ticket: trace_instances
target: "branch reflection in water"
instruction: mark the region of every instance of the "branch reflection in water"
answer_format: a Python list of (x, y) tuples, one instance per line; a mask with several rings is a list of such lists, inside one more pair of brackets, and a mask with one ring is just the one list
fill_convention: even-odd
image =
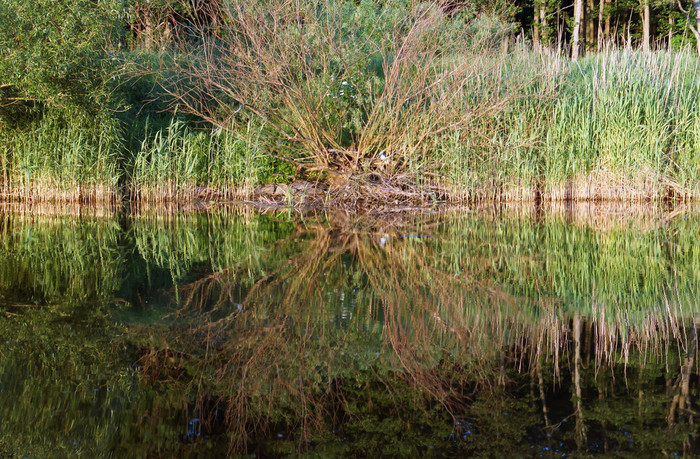
[[(286, 237), (241, 262), (176, 289), (181, 304), (176, 316), (193, 324), (189, 332), (208, 343), (206, 359), (198, 358), (199, 372), (209, 374), (226, 410), (225, 422), (236, 450), (259, 449), (267, 436), (281, 431), (280, 448), (328, 447), (329, 442), (344, 451), (392, 451), (398, 437), (406, 454), (432, 446), (449, 451), (498, 451), (499, 447), (569, 451), (604, 451), (633, 449), (642, 445), (660, 451), (689, 451), (696, 447), (691, 432), (694, 399), (689, 386), (694, 353), (699, 257), (691, 230), (697, 223), (683, 213), (642, 213), (584, 216), (554, 209), (546, 216), (491, 213), (394, 216), (393, 220), (336, 216), (303, 221)], [(609, 403), (626, 391), (638, 400), (637, 417), (628, 409), (609, 410)], [(429, 238), (406, 238), (411, 235), (434, 235)], [(638, 379), (631, 390), (630, 373)], [(328, 432), (344, 432), (328, 438)]]
[[(529, 210), (522, 207), (462, 211), (354, 216), (273, 212), (263, 216), (248, 209), (222, 209), (205, 212), (138, 212), (76, 217), (3, 212), (0, 288), (4, 317), (1, 326), (9, 335), (25, 322), (24, 353), (3, 352), (8, 433), (0, 438), (0, 451), (24, 453), (27, 445), (61, 443), (73, 424), (39, 419), (50, 415), (34, 408), (58, 381), (80, 393), (85, 375), (101, 372), (102, 386), (114, 387), (99, 405), (109, 410), (88, 415), (82, 403), (61, 408), (101, 430), (98, 451), (163, 455), (204, 448), (238, 453), (289, 454), (312, 450), (324, 454), (496, 454), (505, 450), (524, 455), (641, 451), (688, 454), (696, 452), (698, 289), (700, 282), (700, 252), (695, 239), (700, 222), (694, 210), (587, 206)], [(70, 356), (61, 367), (51, 367), (59, 349), (39, 336), (52, 336)], [(34, 367), (45, 362), (29, 379), (14, 369)], [(22, 418), (41, 428), (33, 438)]]

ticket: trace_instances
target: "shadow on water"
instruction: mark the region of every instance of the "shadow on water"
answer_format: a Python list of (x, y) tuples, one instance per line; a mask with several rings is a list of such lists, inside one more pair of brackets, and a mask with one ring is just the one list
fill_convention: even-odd
[(324, 455), (495, 455), (507, 450), (515, 455), (561, 456), (632, 451), (688, 455), (697, 454), (697, 328), (700, 324), (696, 289), (700, 284), (699, 220), (694, 210), (583, 206), (563, 208), (504, 208), (455, 212), (371, 216), (258, 214), (246, 209), (223, 209), (201, 213), (155, 212), (83, 216), (0, 213), (0, 319), (2, 394), (0, 451), (8, 455), (140, 455), (159, 456), (237, 453), (279, 455), (313, 452)]

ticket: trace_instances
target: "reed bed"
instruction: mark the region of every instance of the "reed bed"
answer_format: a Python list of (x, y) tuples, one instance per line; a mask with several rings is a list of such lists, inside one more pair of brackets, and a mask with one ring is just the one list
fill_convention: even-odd
[(3, 201), (99, 204), (109, 204), (125, 199), (141, 202), (155, 202), (234, 199), (249, 197), (254, 187), (261, 182), (270, 161), (262, 157), (256, 146), (243, 143), (236, 134), (216, 133), (189, 125), (175, 116), (164, 126), (150, 127), (147, 120), (137, 148), (127, 148), (129, 134), (122, 132), (127, 129), (116, 120), (92, 121), (79, 118), (73, 121), (66, 121), (63, 116), (49, 114), (24, 131), (0, 131), (4, 145), (0, 151), (0, 166), (2, 170), (0, 197)]
[[(613, 199), (617, 196), (645, 200), (668, 196), (673, 199), (697, 198), (697, 137), (698, 115), (697, 94), (692, 90), (698, 79), (698, 57), (686, 52), (672, 53), (664, 52), (644, 53), (623, 49), (610, 50), (572, 65), (569, 76), (553, 109), (544, 147), (547, 154), (542, 165), (543, 176), (551, 183), (571, 181), (573, 192), (570, 196), (585, 199)], [(549, 193), (555, 200), (568, 192), (554, 191)]]
[(630, 49), (611, 49), (574, 63), (563, 61), (555, 55), (535, 53), (523, 46), (513, 53), (514, 70), (530, 76), (537, 84), (554, 89), (543, 97), (535, 90), (497, 117), (496, 129), (489, 134), (497, 140), (484, 151), (472, 148), (469, 135), (461, 132), (440, 150), (446, 166), (447, 183), (452, 183), (449, 195), (462, 199), (490, 199), (512, 201), (552, 200), (615, 201), (684, 200), (696, 198), (698, 189), (696, 144), (698, 116), (696, 95), (694, 90), (699, 70), (697, 56), (684, 52), (670, 53), (666, 52), (644, 53)]
[(0, 129), (0, 164), (2, 168), (0, 192), (4, 200), (72, 202), (112, 202), (116, 196), (121, 175), (120, 162), (122, 151), (122, 136), (117, 122), (108, 118), (88, 119), (88, 115), (79, 113), (57, 114), (50, 111), (33, 124), (23, 129)]
[[(173, 118), (165, 128), (153, 129), (146, 126), (144, 139), (128, 165), (128, 182), (131, 194), (138, 201), (156, 202), (225, 199), (243, 199), (250, 196), (254, 187), (260, 183), (267, 163), (257, 145), (244, 142), (238, 135), (219, 131), (215, 132), (192, 128), (185, 121)], [(254, 138), (255, 133), (249, 132), (250, 138)], [(253, 131), (254, 127), (249, 125), (248, 130)]]
[[(465, 68), (460, 91), (439, 103), (441, 116), (431, 121), (431, 113), (417, 114), (415, 131), (436, 130), (441, 133), (431, 138), (413, 133), (409, 126), (392, 139), (395, 123), (377, 115), (366, 129), (377, 132), (376, 139), (361, 131), (357, 135), (359, 152), (344, 144), (310, 155), (328, 161), (341, 149), (355, 169), (306, 171), (301, 156), (285, 138), (275, 138), (275, 127), (250, 115), (214, 128), (180, 114), (144, 117), (127, 123), (109, 119), (92, 120), (78, 113), (71, 117), (48, 113), (21, 129), (3, 129), (0, 156), (2, 200), (81, 202), (110, 202), (121, 198), (152, 202), (245, 200), (266, 198), (261, 185), (303, 179), (322, 186), (324, 191), (313, 196), (295, 194), (272, 200), (283, 205), (368, 208), (430, 204), (435, 202), (472, 203), (483, 201), (686, 201), (696, 199), (700, 188), (700, 162), (696, 153), (700, 145), (700, 111), (696, 91), (700, 61), (689, 52), (642, 52), (629, 49), (610, 49), (574, 63), (553, 54), (535, 52), (521, 43), (504, 52), (482, 37), (472, 42), (475, 61)], [(469, 114), (448, 126), (438, 126), (456, 110)], [(424, 103), (450, 89), (437, 87)], [(359, 109), (370, 110), (373, 103), (367, 99)], [(452, 61), (445, 55), (442, 62), (447, 69)], [(298, 112), (295, 119), (303, 123), (304, 112)], [(412, 89), (398, 85), (396, 91)], [(379, 150), (387, 157), (379, 161)], [(278, 114), (285, 117), (283, 104)]]

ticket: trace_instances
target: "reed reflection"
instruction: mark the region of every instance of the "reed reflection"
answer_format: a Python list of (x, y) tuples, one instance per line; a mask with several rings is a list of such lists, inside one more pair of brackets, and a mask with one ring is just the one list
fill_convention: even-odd
[[(700, 253), (696, 243), (698, 220), (692, 209), (569, 208), (528, 211), (518, 208), (480, 211), (370, 216), (266, 214), (234, 209), (190, 213), (142, 212), (89, 216), (1, 214), (0, 298), (5, 416), (0, 451), (9, 455), (64, 450), (100, 437), (85, 454), (108, 450), (118, 455), (162, 455), (206, 449), (220, 453), (289, 454), (310, 451), (334, 455), (497, 454), (505, 450), (524, 455), (641, 451), (662, 454), (696, 454), (698, 445), (694, 428), (698, 399), (697, 342)], [(95, 409), (86, 388), (100, 390)], [(66, 416), (56, 419), (55, 410), (36, 407), (58, 407)]]
[[(542, 221), (505, 213), (397, 218), (392, 224), (368, 218), (305, 223), (252, 258), (178, 288), (178, 317), (192, 324), (190, 333), (207, 343), (207, 358), (197, 358), (198, 373), (208, 373), (225, 409), (225, 422), (234, 449), (299, 448), (332, 444), (348, 452), (390, 451), (398, 434), (408, 455), (430, 447), (464, 452), (495, 451), (506, 442), (530, 453), (532, 448), (557, 452), (629, 450), (642, 446), (661, 452), (694, 452), (692, 407), (697, 402), (690, 390), (694, 351), (697, 303), (693, 286), (698, 284), (698, 255), (688, 229), (697, 223), (690, 217), (667, 221), (667, 215), (611, 220), (594, 225), (554, 213)], [(638, 416), (619, 417), (629, 409), (609, 410), (622, 397), (638, 399)], [(629, 374), (638, 377), (638, 393), (629, 389)], [(279, 441), (263, 440), (279, 430)]]

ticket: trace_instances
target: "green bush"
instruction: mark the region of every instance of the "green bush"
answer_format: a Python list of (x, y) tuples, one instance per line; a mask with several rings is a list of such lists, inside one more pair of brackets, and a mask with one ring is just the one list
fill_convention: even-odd
[(19, 2), (12, 0), (0, 0), (0, 83), (11, 92), (11, 100), (3, 99), (3, 106), (13, 102), (38, 102), (52, 108), (76, 105), (90, 112), (98, 111), (108, 95), (107, 84), (112, 67), (106, 53), (107, 46), (118, 46), (122, 39), (125, 11), (125, 1), (111, 0), (96, 2), (88, 0), (40, 0), (29, 2)]

